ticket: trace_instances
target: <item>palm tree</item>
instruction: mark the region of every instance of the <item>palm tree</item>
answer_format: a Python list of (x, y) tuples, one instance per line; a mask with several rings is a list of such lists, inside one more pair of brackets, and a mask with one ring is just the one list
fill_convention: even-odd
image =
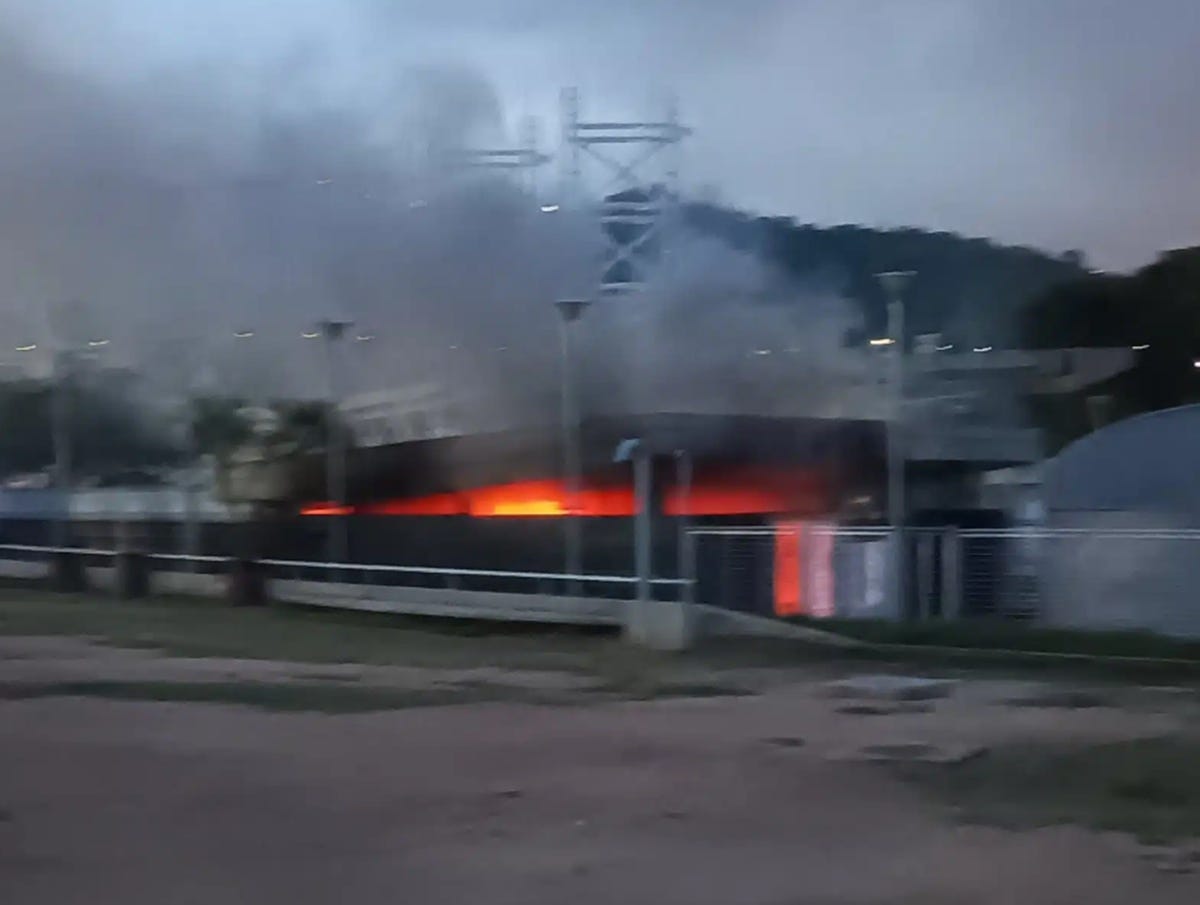
[[(326, 449), (330, 430), (330, 408), (325, 401), (281, 400), (262, 407), (248, 406), (241, 399), (229, 397), (196, 398), (192, 407), (193, 451), (198, 455), (212, 457), (219, 495), (228, 503), (240, 509), (239, 557), (247, 562), (259, 559), (273, 546), (275, 528), (298, 497), (302, 461)], [(243, 565), (241, 579), (245, 588), (256, 588), (262, 577)], [(258, 590), (248, 590), (241, 596), (248, 600), (257, 597)]]

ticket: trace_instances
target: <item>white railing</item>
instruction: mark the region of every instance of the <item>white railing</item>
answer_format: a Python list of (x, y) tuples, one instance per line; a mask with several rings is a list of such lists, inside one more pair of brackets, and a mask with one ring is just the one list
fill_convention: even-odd
[[(312, 580), (313, 574), (325, 576), (321, 580), (339, 583), (363, 584), (382, 583), (378, 579), (393, 576), (418, 576), (441, 579), (444, 587), (459, 588), (469, 582), (479, 590), (488, 590), (487, 583), (536, 584), (528, 593), (545, 593), (548, 588), (559, 589), (570, 586), (631, 588), (639, 584), (638, 576), (588, 573), (574, 574), (540, 571), (502, 570), (381, 564), (345, 563), (305, 560), (264, 559), (258, 561), (273, 577)], [(119, 551), (108, 549), (9, 544), (0, 546), (0, 556), (7, 552), (45, 556), (61, 553), (108, 558), (115, 558)], [(231, 557), (166, 553), (148, 553), (145, 557), (153, 562), (192, 565), (228, 565), (233, 561)], [(649, 583), (653, 587), (677, 593), (690, 584), (689, 580), (676, 578), (652, 578)]]
[[(462, 587), (469, 580), (491, 580), (495, 582), (535, 582), (538, 586), (536, 593), (544, 593), (550, 588), (559, 588), (570, 585), (634, 587), (640, 582), (637, 576), (581, 573), (577, 574), (537, 571), (523, 571), (380, 564), (338, 563), (319, 561), (264, 559), (260, 563), (283, 577), (297, 577), (306, 572), (323, 572), (331, 575), (328, 580), (346, 583), (347, 577), (357, 576), (366, 580), (359, 583), (370, 584), (372, 576), (423, 576), (442, 579), (445, 587), (455, 588)], [(673, 578), (651, 578), (651, 587), (677, 590), (690, 584), (690, 580)]]
[(7, 552), (13, 552), (43, 554), (54, 554), (59, 553), (102, 556), (116, 556), (117, 550), (63, 546), (53, 546), (10, 544), (2, 544), (0, 548), (0, 553)]

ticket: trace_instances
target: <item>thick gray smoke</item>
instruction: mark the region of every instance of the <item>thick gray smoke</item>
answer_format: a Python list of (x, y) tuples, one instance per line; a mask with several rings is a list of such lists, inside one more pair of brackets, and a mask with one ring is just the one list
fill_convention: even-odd
[[(555, 298), (587, 291), (599, 249), (599, 234), (588, 216), (542, 213), (537, 196), (504, 180), (468, 174), (449, 165), (454, 148), (509, 143), (504, 108), (484, 77), (464, 67), (401, 66), (390, 76), (387, 109), (374, 111), (295, 99), (307, 71), (304, 54), (282, 60), (251, 101), (224, 94), (219, 72), (169, 69), (150, 84), (103, 84), (42, 59), (11, 30), (0, 33), (0, 100), (7, 115), (0, 142), (0, 329), (11, 346), (92, 348), (109, 362), (139, 368), (166, 396), (198, 381), (210, 391), (269, 396), (316, 396), (325, 391), (321, 344), (300, 337), (318, 318), (347, 318), (373, 340), (347, 343), (344, 390), (354, 392), (418, 384), (448, 387), (498, 420), (542, 420), (558, 383)], [(825, 289), (788, 285), (754, 257), (703, 239), (679, 243), (644, 299), (595, 306), (585, 325), (582, 372), (592, 403), (673, 410), (730, 408), (750, 401), (765, 412), (804, 397), (813, 414), (828, 412), (820, 376), (838, 368), (847, 308)]]
[[(102, 337), (107, 358), (183, 380), (171, 371), (203, 371), (221, 387), (272, 394), (323, 392), (318, 343), (304, 343), (300, 335), (321, 317), (349, 318), (377, 340), (350, 351), (351, 378), (367, 388), (409, 378), (440, 363), (469, 380), (471, 371), (528, 330), (553, 339), (553, 300), (564, 261), (562, 225), (548, 223), (534, 200), (501, 183), (469, 179), (446, 170), (450, 148), (502, 142), (500, 106), (484, 80), (466, 70), (417, 68), (398, 76), (391, 136), (374, 123), (336, 109), (292, 113), (273, 105), (251, 118), (238, 111), (225, 116), (217, 98), (196, 97), (199, 85), (186, 82), (122, 97), (43, 67), (11, 38), (0, 40), (0, 83), (8, 121), (0, 139), (0, 279), (4, 284), (3, 332), (17, 343), (78, 347)], [(444, 361), (453, 346), (466, 353), (451, 365)], [(233, 334), (251, 330), (256, 334), (239, 343)]]
[(740, 251), (711, 238), (685, 232), (676, 235), (644, 298), (633, 298), (596, 311), (592, 327), (596, 334), (588, 366), (594, 370), (597, 408), (612, 399), (629, 409), (685, 413), (840, 416), (853, 412), (858, 401), (850, 394), (861, 385), (862, 358), (843, 347), (847, 331), (859, 325), (860, 317), (827, 280), (802, 286), (754, 254)]

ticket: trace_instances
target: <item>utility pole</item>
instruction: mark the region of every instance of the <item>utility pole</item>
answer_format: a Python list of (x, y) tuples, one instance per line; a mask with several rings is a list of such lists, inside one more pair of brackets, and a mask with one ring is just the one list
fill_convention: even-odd
[(578, 597), (580, 589), (578, 576), (582, 574), (582, 522), (580, 512), (581, 472), (581, 428), (574, 355), (576, 326), (591, 303), (584, 299), (564, 299), (555, 302), (560, 318), (561, 358), (561, 422), (564, 483), (567, 512), (564, 521), (564, 570), (567, 575), (567, 594)]
[(887, 420), (887, 459), (888, 515), (892, 531), (892, 545), (890, 585), (898, 617), (903, 618), (907, 596), (905, 592), (906, 557), (905, 528), (906, 518), (905, 467), (907, 454), (904, 439), (904, 359), (906, 351), (904, 291), (914, 275), (913, 271), (891, 271), (877, 274), (887, 296), (887, 337), (889, 349), (889, 408)]

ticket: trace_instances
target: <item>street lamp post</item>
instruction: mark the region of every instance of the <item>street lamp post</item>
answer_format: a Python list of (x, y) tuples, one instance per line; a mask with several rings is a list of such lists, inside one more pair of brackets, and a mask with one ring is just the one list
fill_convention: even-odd
[(904, 358), (906, 351), (903, 292), (914, 275), (913, 271), (891, 271), (877, 274), (887, 296), (887, 336), (889, 348), (889, 408), (887, 420), (887, 464), (888, 514), (892, 532), (892, 546), (890, 585), (898, 616), (902, 616), (906, 600), (905, 587), (905, 542), (904, 533), (906, 518), (905, 471), (906, 453), (904, 442)]
[(54, 486), (60, 499), (57, 518), (54, 523), (53, 544), (58, 547), (66, 547), (69, 541), (69, 517), (72, 476), (71, 413), (70, 385), (71, 371), (67, 354), (58, 350), (52, 350), (51, 391), (51, 424), (54, 467)]
[[(52, 346), (50, 350), (50, 423), (53, 466), (53, 487), (61, 498), (53, 524), (52, 541), (56, 547), (66, 546), (68, 541), (69, 497), (72, 466), (71, 457), (70, 402), (67, 385), (70, 369), (66, 365), (68, 357), (66, 352)], [(23, 353), (35, 352), (39, 348), (35, 342), (16, 346), (16, 351)]]
[[(184, 552), (191, 557), (203, 554), (201, 508), (201, 492), (203, 488), (202, 460), (204, 455), (199, 430), (200, 405), (206, 391), (218, 396), (211, 338), (203, 337), (193, 343), (190, 355), (184, 353), (188, 362), (185, 378), (186, 384), (184, 388), (185, 428), (184, 440), (188, 465), (182, 474), (185, 510), (184, 537)], [(243, 329), (227, 334), (236, 340), (250, 340), (255, 335), (253, 330)], [(191, 560), (191, 571), (200, 571), (200, 561)]]
[[(61, 497), (59, 516), (55, 523), (54, 542), (56, 546), (63, 547), (68, 545), (70, 538), (70, 507), (73, 478), (72, 397), (75, 381), (76, 365), (85, 352), (70, 348), (52, 349), (51, 425), (55, 480), (54, 484)], [(87, 341), (89, 349), (109, 345), (109, 339)]]
[(563, 299), (555, 302), (560, 318), (561, 358), (561, 417), (563, 466), (567, 514), (564, 519), (565, 572), (568, 576), (567, 589), (569, 595), (578, 596), (580, 588), (578, 577), (582, 571), (582, 524), (580, 514), (581, 467), (580, 422), (574, 358), (574, 352), (576, 325), (590, 305), (590, 301), (583, 299)]
[(621, 441), (613, 455), (613, 463), (631, 463), (633, 468), (635, 505), (634, 540), (634, 549), (637, 601), (643, 604), (652, 600), (652, 517), (653, 481), (651, 451), (640, 438), (630, 438)]
[(318, 335), (324, 340), (326, 359), (328, 406), (326, 465), (326, 477), (327, 493), (332, 510), (329, 520), (329, 530), (327, 538), (327, 560), (332, 563), (344, 563), (348, 556), (347, 524), (343, 511), (347, 496), (347, 454), (346, 439), (338, 412), (341, 388), (336, 346), (353, 323), (342, 320), (327, 319), (318, 323)]
[(691, 496), (693, 476), (693, 465), (690, 453), (685, 449), (677, 449), (675, 453), (676, 473), (676, 487), (678, 498), (677, 578), (683, 582), (680, 586), (680, 600), (687, 603), (693, 603), (696, 565), (695, 558), (694, 539), (691, 534)]

